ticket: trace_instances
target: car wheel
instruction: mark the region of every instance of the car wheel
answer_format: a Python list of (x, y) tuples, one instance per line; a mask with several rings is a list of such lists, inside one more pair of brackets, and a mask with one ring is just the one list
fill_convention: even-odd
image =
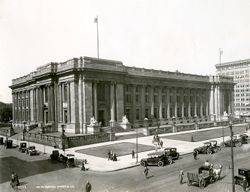
[(141, 164), (140, 162), (141, 166), (145, 167), (147, 165), (146, 162), (142, 161), (141, 160)]
[(225, 142), (221, 143), (221, 147), (225, 148), (223, 147), (225, 147), (225, 143), (223, 143)]
[(177, 153), (176, 157), (177, 161), (180, 157), (179, 153)]
[(240, 142), (236, 143), (237, 148), (238, 147), (241, 147), (243, 145), (241, 144), (243, 143)]
[(158, 165), (160, 167), (164, 166), (164, 164), (161, 160), (160, 162), (159, 160)]
[(212, 150), (211, 149), (207, 149), (207, 154), (212, 154)]
[(172, 164), (173, 162), (172, 157), (169, 156), (168, 159), (169, 164)]

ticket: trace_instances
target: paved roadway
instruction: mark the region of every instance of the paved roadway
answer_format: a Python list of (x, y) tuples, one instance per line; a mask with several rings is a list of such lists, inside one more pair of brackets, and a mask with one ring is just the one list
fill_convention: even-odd
[[(78, 168), (69, 168), (65, 169), (61, 164), (53, 164), (41, 155), (39, 161), (32, 161), (31, 168), (27, 169), (28, 164), (24, 161), (20, 161), (15, 171), (18, 172), (21, 178), (20, 180), (22, 185), (19, 187), (19, 191), (49, 192), (60, 191), (64, 192), (83, 191), (88, 179), (92, 185), (92, 191), (108, 192), (115, 191), (122, 192), (143, 191), (159, 191), (176, 192), (180, 191), (189, 192), (197, 192), (201, 191), (208, 192), (226, 192), (231, 191), (231, 169), (229, 169), (231, 159), (230, 156), (230, 148), (226, 148), (215, 154), (209, 155), (199, 155), (198, 160), (194, 160), (192, 156), (190, 155), (185, 156), (171, 165), (162, 167), (149, 166), (149, 179), (145, 178), (142, 167), (138, 167), (112, 172), (95, 172), (89, 171), (83, 172)], [(198, 168), (206, 159), (215, 164), (222, 164), (223, 166), (222, 179), (221, 180), (209, 185), (205, 189), (200, 189), (196, 186), (188, 186), (185, 184), (180, 185), (178, 181), (178, 174), (181, 168), (184, 170), (185, 176), (184, 181), (186, 181), (186, 171), (197, 172)], [(250, 163), (249, 159), (250, 155), (250, 144), (244, 145), (240, 148), (234, 148), (235, 154), (235, 174), (237, 174), (237, 168), (242, 167), (250, 168)], [(6, 180), (9, 168), (3, 162), (3, 156), (14, 155), (13, 150), (6, 151), (5, 149), (1, 149), (1, 153), (2, 155), (0, 165), (1, 174), (0, 175), (0, 192), (11, 191), (9, 184)], [(240, 186), (236, 186), (236, 191), (243, 191)], [(30, 157), (34, 159), (39, 157)], [(25, 169), (25, 173), (21, 172)]]

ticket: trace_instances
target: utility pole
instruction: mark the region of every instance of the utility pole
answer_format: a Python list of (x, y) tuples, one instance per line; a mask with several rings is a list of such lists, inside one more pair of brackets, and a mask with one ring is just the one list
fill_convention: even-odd
[(99, 60), (99, 33), (98, 24), (99, 20), (98, 22), (98, 15), (94, 20), (95, 24), (96, 22), (97, 28), (97, 57)]
[(232, 123), (230, 120), (230, 126), (229, 124), (231, 136), (231, 162), (232, 166), (231, 164), (232, 174), (232, 192), (235, 192), (235, 188), (234, 177), (234, 160), (233, 145), (233, 134), (232, 127)]
[(136, 128), (136, 163), (138, 163), (138, 128)]

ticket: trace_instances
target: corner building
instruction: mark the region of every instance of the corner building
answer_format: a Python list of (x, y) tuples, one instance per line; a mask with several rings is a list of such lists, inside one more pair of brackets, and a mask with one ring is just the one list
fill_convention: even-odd
[(37, 68), (37, 70), (25, 76), (13, 80), (11, 85), (13, 101), (13, 126), (22, 127), (24, 121), (27, 126), (36, 125), (39, 127), (50, 127), (50, 132), (57, 131), (61, 132), (61, 125), (65, 124), (65, 131), (69, 133), (88, 133), (87, 127), (90, 123), (90, 118), (94, 116), (101, 126), (109, 126), (110, 121), (117, 122), (117, 124), (122, 121), (122, 117), (126, 115), (130, 123), (135, 127), (143, 126), (143, 121), (145, 117), (151, 120), (160, 120), (161, 124), (167, 124), (173, 117), (177, 120), (189, 122), (190, 119), (197, 118), (202, 121), (216, 120), (220, 120), (225, 110), (229, 115), (233, 110), (233, 79), (229, 77), (215, 76), (205, 76), (140, 68), (124, 66), (122, 62), (118, 61), (109, 60), (86, 57), (81, 57), (72, 59), (62, 63), (51, 63)]

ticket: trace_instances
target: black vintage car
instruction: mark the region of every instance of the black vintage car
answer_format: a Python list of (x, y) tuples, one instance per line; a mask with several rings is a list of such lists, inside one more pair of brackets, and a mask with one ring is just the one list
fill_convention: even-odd
[(180, 156), (178, 152), (177, 153), (177, 148), (171, 147), (167, 147), (169, 148), (165, 148), (164, 150), (167, 156), (171, 156), (172, 158), (172, 159), (176, 160), (179, 159), (179, 155)]
[(202, 144), (204, 145), (203, 146), (195, 148), (194, 151), (198, 152), (198, 154), (212, 154), (214, 152), (212, 146), (211, 142), (206, 142)]
[(238, 175), (234, 177), (235, 184), (241, 185), (242, 187), (243, 183), (243, 179), (245, 176), (247, 183), (247, 187), (249, 187), (250, 185), (250, 169), (244, 168), (239, 168), (238, 171)]
[(19, 146), (18, 150), (23, 153), (27, 150), (27, 143), (23, 142), (21, 142)]
[(172, 164), (173, 162), (172, 157), (167, 155), (165, 152), (156, 152), (152, 153), (149, 153), (148, 156), (150, 157), (141, 159), (141, 166), (155, 165), (159, 166), (163, 166), (167, 164)]
[(59, 160), (59, 151), (57, 150), (53, 150), (51, 155), (50, 156), (51, 160)]
[(39, 154), (35, 147), (36, 146), (29, 146), (26, 150), (26, 154), (31, 156), (32, 155), (38, 155)]
[(12, 148), (13, 146), (13, 140), (6, 139), (5, 141), (5, 145), (6, 149), (8, 148)]
[[(244, 134), (240, 134), (242, 135), (234, 135), (232, 141), (232, 146), (235, 147), (239, 147), (243, 145), (241, 144), (247, 144), (248, 142), (248, 135)], [(228, 140), (221, 144), (222, 147), (231, 147), (231, 139)]]
[(69, 167), (67, 168), (71, 167), (75, 167), (75, 158), (74, 154), (68, 154), (66, 155), (60, 154), (59, 159), (61, 162), (65, 163), (66, 167)]
[(217, 140), (209, 140), (209, 141), (211, 144), (211, 148), (214, 153), (219, 152), (217, 151), (221, 150), (221, 148), (218, 144)]

